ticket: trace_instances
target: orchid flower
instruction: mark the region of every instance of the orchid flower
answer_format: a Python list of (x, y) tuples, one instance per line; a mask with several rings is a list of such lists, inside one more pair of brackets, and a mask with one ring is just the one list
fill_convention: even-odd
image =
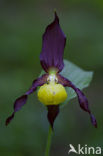
[(33, 93), (37, 88), (39, 85), (40, 87), (40, 89), (38, 91), (38, 99), (47, 107), (48, 113), (47, 118), (48, 116), (48, 120), (52, 128), (53, 128), (54, 121), (56, 118), (59, 112), (59, 107), (61, 103), (65, 101), (67, 97), (67, 93), (65, 89), (65, 87), (69, 87), (73, 89), (76, 93), (78, 98), (79, 104), (81, 108), (82, 109), (88, 113), (89, 113), (92, 124), (96, 127), (97, 127), (97, 123), (96, 120), (89, 107), (88, 101), (86, 97), (81, 90), (74, 85), (71, 81), (61, 75), (60, 74), (60, 73), (64, 67), (63, 56), (65, 46), (66, 42), (66, 37), (64, 33), (62, 31), (59, 23), (59, 19), (55, 11), (55, 17), (53, 22), (49, 25), (47, 27), (44, 34), (43, 35), (42, 44), (42, 48), (40, 56), (40, 62), (42, 67), (46, 73), (47, 74), (45, 74), (33, 81), (33, 83), (30, 89), (20, 97), (16, 99), (16, 100), (14, 103), (14, 110), (10, 117), (8, 117), (6, 121), (6, 125), (8, 125), (14, 117), (16, 112), (20, 110), (25, 103), (26, 105), (27, 99), (29, 94)]

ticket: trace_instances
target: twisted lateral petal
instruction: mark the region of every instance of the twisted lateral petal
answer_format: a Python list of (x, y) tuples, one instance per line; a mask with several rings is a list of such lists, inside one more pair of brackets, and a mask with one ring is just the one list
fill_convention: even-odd
[(53, 130), (53, 125), (56, 118), (59, 112), (59, 105), (50, 105), (48, 106), (47, 107), (48, 111), (47, 118), (48, 116), (48, 120)]
[(60, 83), (66, 87), (67, 85), (67, 87), (71, 87), (73, 90), (74, 88), (74, 90), (76, 93), (78, 97), (78, 99), (80, 106), (82, 109), (90, 114), (91, 121), (94, 126), (97, 127), (97, 123), (95, 118), (93, 114), (92, 115), (91, 111), (89, 107), (89, 104), (87, 99), (83, 92), (78, 88), (76, 88), (76, 86), (70, 81), (59, 74), (58, 73), (58, 77), (57, 75), (59, 82)]
[(21, 109), (23, 105), (27, 102), (28, 95), (34, 92), (38, 86), (40, 86), (44, 84), (45, 82), (46, 84), (48, 74), (46, 74), (41, 77), (33, 81), (33, 83), (31, 87), (25, 94), (18, 98), (16, 100), (14, 103), (14, 111), (11, 116), (8, 117), (6, 121), (6, 125), (8, 125), (14, 117), (15, 113)]
[(63, 68), (64, 67), (63, 58), (64, 49), (66, 41), (66, 38), (64, 34), (61, 29), (60, 25), (59, 24), (59, 19), (56, 13), (55, 14), (55, 18), (53, 22), (49, 25), (48, 25), (44, 34), (43, 35), (42, 46), (42, 50), (40, 56), (40, 58), (41, 64), (43, 68), (46, 72), (50, 71), (48, 70), (53, 67), (57, 69), (58, 72), (60, 72)]

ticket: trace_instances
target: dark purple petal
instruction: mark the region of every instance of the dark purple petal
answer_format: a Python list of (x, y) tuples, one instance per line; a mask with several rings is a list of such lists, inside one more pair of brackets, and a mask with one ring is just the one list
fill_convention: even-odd
[(93, 114), (90, 114), (91, 121), (92, 123), (95, 127), (96, 129), (97, 127), (97, 123), (96, 119)]
[(49, 69), (53, 67), (57, 68), (58, 72), (60, 72), (63, 68), (64, 67), (63, 58), (64, 49), (66, 41), (66, 38), (64, 34), (61, 29), (60, 25), (59, 24), (59, 19), (56, 13), (55, 14), (55, 18), (53, 22), (49, 25), (48, 25), (44, 34), (43, 33), (42, 49), (40, 56), (40, 58), (41, 64), (43, 68), (47, 73)]
[(6, 126), (9, 124), (14, 117), (14, 113), (12, 113), (12, 115), (6, 119)]
[(24, 94), (28, 95), (32, 93), (36, 90), (37, 86), (41, 86), (45, 83), (47, 82), (48, 74), (45, 74), (35, 80), (33, 82), (31, 88)]
[(59, 112), (59, 105), (49, 105), (48, 107), (47, 105), (48, 111), (48, 116), (47, 114), (48, 120), (53, 130), (53, 125), (56, 118)]
[(34, 92), (38, 86), (40, 86), (44, 84), (45, 83), (46, 83), (48, 75), (49, 74), (46, 74), (44, 75), (39, 78), (35, 80), (34, 81), (31, 87), (25, 94), (18, 98), (16, 100), (14, 103), (14, 111), (11, 116), (8, 117), (6, 121), (6, 125), (8, 125), (14, 117), (15, 113), (21, 109), (23, 105), (27, 102), (28, 95)]
[(20, 110), (22, 106), (26, 103), (27, 99), (27, 95), (24, 95), (22, 96), (17, 99), (16, 100), (14, 103), (14, 111), (11, 116), (7, 118), (6, 123), (6, 125), (8, 125), (12, 119), (13, 119), (16, 112)]
[(89, 109), (89, 104), (87, 99), (83, 92), (78, 88), (76, 88), (76, 86), (70, 81), (62, 76), (58, 74), (57, 75), (59, 82), (60, 83), (66, 87), (66, 86), (70, 87), (75, 90), (76, 93), (78, 97), (78, 99), (80, 106), (82, 109), (90, 114), (91, 121), (94, 126), (97, 127), (97, 123), (95, 117), (94, 116), (91, 112), (90, 107)]

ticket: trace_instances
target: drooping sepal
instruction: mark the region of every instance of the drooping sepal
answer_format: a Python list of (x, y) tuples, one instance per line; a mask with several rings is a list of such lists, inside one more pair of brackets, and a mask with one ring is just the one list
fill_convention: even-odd
[(42, 46), (42, 50), (40, 56), (41, 66), (42, 64), (43, 69), (47, 72), (49, 72), (49, 69), (52, 68), (56, 68), (59, 73), (63, 68), (64, 66), (63, 60), (63, 56), (66, 40), (66, 38), (64, 34), (61, 29), (60, 25), (59, 24), (59, 19), (55, 11), (55, 18), (53, 22), (49, 25), (47, 27), (44, 34), (43, 35)]
[(53, 128), (54, 122), (56, 118), (59, 113), (59, 105), (51, 105), (47, 106), (48, 111), (47, 118), (48, 116), (48, 120), (53, 130)]
[(6, 125), (8, 125), (14, 117), (16, 112), (20, 110), (22, 107), (22, 105), (23, 107), (25, 103), (26, 105), (27, 99), (29, 94), (33, 93), (36, 89), (37, 87), (43, 85), (45, 83), (46, 83), (48, 75), (49, 74), (44, 74), (44, 75), (33, 81), (33, 83), (29, 90), (23, 95), (15, 100), (14, 105), (14, 110), (11, 116), (9, 116), (6, 120)]
[(96, 127), (97, 127), (97, 123), (95, 118), (93, 114), (92, 114), (90, 109), (89, 106), (88, 100), (82, 91), (78, 88), (69, 80), (65, 78), (59, 74), (57, 74), (58, 79), (59, 83), (60, 83), (66, 87), (71, 87), (76, 93), (78, 98), (79, 104), (82, 110), (83, 110), (89, 113), (92, 124)]

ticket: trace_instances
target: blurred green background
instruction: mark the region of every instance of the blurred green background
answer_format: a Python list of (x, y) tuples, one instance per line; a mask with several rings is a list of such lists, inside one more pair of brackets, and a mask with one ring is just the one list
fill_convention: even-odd
[(73, 144), (76, 148), (79, 143), (82, 145), (86, 144), (92, 146), (103, 146), (103, 75), (103, 0), (61, 0), (57, 1), (53, 0), (52, 1), (32, 0), (26, 1), (28, 0), (0, 0), (0, 156), (43, 156), (45, 148), (48, 128), (49, 125), (47, 120), (45, 107), (37, 100), (36, 93), (29, 96), (27, 104), (16, 114), (15, 118), (7, 128), (4, 124), (6, 118), (9, 116), (13, 109), (13, 104), (14, 100), (25, 92), (30, 86), (33, 80), (40, 74), (41, 68), (39, 58), (42, 41), (42, 35), (47, 25), (52, 21), (54, 17), (53, 13), (55, 8), (56, 8), (60, 21), (61, 26), (67, 37), (67, 41), (64, 58), (69, 60), (86, 70), (94, 70), (94, 78), (89, 88), (84, 90), (84, 91), (88, 98), (92, 109), (98, 121), (98, 129), (96, 129), (91, 125), (88, 114), (82, 111), (79, 107), (77, 98), (69, 102), (61, 111), (55, 122), (55, 133), (53, 137), (51, 156), (68, 156), (69, 143)]

